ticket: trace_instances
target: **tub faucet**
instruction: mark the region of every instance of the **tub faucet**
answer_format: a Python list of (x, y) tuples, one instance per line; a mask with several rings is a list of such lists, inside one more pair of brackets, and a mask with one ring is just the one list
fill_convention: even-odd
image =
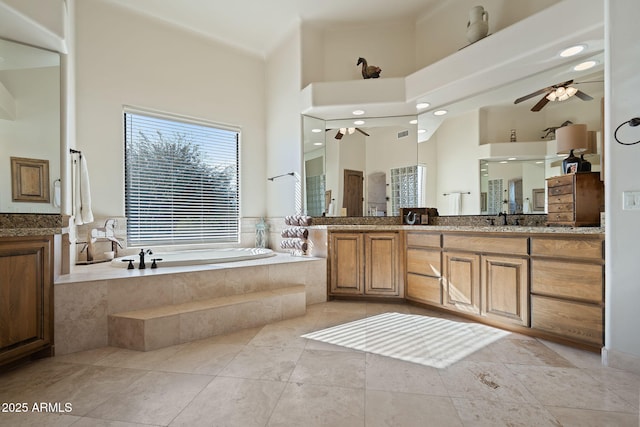
[(144, 269), (146, 268), (145, 263), (145, 253), (144, 249), (141, 249), (139, 255), (139, 269)]
[(503, 224), (501, 225), (508, 225), (507, 220), (507, 213), (505, 212), (500, 212), (498, 215), (498, 217), (503, 217)]

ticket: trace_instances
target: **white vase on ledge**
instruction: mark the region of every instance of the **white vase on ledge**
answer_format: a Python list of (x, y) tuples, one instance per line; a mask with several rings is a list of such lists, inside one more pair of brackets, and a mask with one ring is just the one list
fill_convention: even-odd
[(470, 9), (466, 35), (468, 41), (472, 44), (488, 35), (488, 12), (484, 10), (483, 6), (475, 6)]

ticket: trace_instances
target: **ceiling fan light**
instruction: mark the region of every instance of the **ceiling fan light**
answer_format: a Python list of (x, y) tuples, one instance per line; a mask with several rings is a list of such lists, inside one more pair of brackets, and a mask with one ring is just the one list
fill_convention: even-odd
[(347, 133), (347, 129), (345, 128), (340, 128), (339, 131), (340, 134), (345, 135)]
[(576, 94), (578, 90), (574, 87), (570, 86), (566, 88), (566, 94), (570, 97)]
[(566, 90), (565, 88), (561, 86), (562, 87), (557, 88), (555, 92), (556, 97), (560, 98), (564, 96), (566, 92)]
[(546, 97), (549, 101), (556, 101), (556, 96), (555, 91), (551, 91)]
[(564, 101), (570, 98), (570, 95), (569, 94), (565, 92), (564, 94), (559, 97), (558, 96), (558, 101)]
[(349, 134), (353, 134), (355, 132), (355, 128), (348, 128), (348, 132)]

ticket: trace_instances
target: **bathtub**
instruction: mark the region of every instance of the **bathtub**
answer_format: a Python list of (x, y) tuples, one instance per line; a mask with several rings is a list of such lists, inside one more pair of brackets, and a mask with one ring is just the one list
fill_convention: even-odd
[[(181, 266), (219, 263), (264, 258), (276, 255), (271, 249), (255, 248), (224, 248), (218, 249), (190, 250), (171, 252), (155, 252), (150, 255), (145, 253), (145, 264), (147, 268), (151, 268), (152, 259), (157, 258), (163, 260), (157, 261), (158, 267), (169, 266)], [(111, 261), (111, 267), (125, 268), (129, 266), (126, 260), (133, 259), (135, 268), (138, 268), (139, 260), (139, 256), (137, 254), (116, 258)]]

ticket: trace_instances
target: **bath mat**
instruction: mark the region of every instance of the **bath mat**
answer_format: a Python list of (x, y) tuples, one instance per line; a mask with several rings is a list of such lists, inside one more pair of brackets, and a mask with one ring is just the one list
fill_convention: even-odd
[(438, 368), (443, 368), (506, 336), (509, 332), (479, 324), (455, 321), (441, 318), (397, 313), (385, 313), (310, 333), (301, 336), (305, 338), (332, 344)]

